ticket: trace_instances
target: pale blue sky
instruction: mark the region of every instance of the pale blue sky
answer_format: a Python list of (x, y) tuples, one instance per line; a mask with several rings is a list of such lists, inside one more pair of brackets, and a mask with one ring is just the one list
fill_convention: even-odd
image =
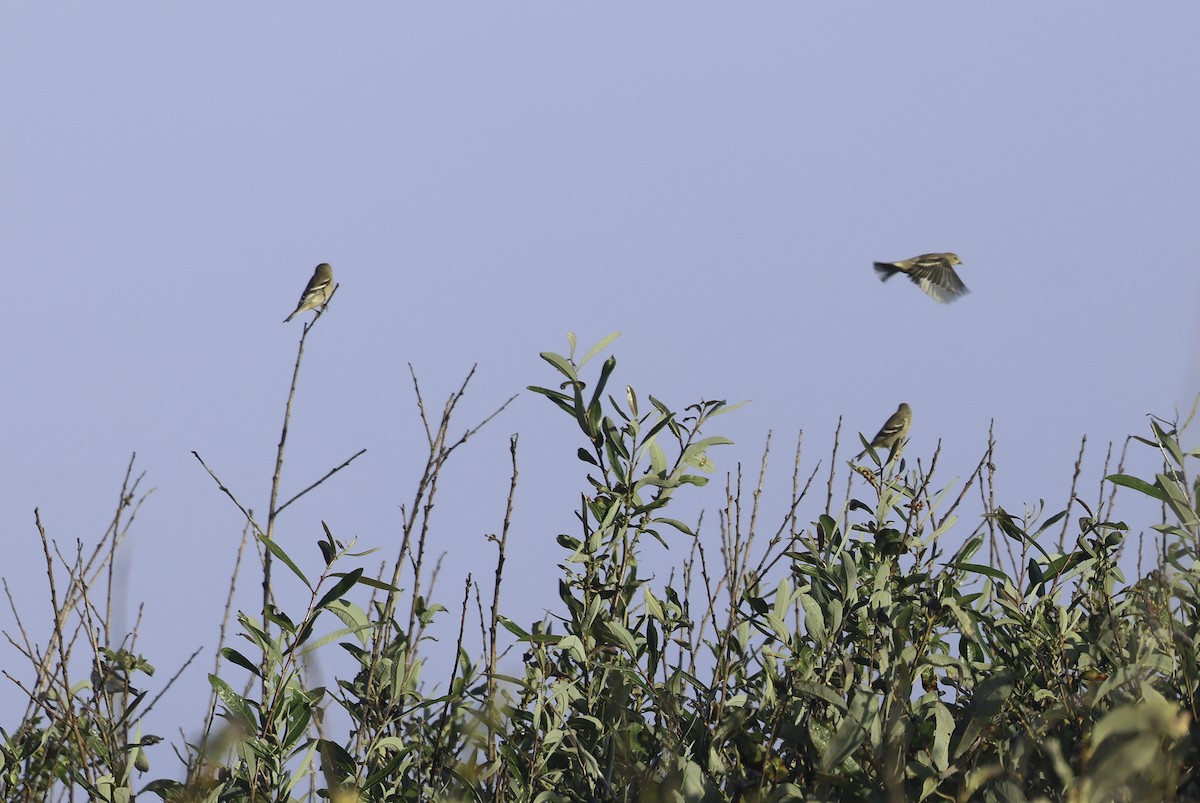
[[(151, 4), (9, 5), (0, 14), (0, 236), (8, 271), (0, 338), (6, 374), (0, 504), (7, 577), (39, 642), (45, 643), (47, 602), (33, 507), (65, 550), (104, 531), (130, 451), (155, 489), (127, 546), (128, 604), (147, 601), (141, 648), (166, 677), (197, 645), (212, 648), (242, 520), (189, 453), (197, 449), (247, 503), (263, 511), (300, 323), (282, 326), (317, 261), (331, 261), (342, 289), (309, 342), (285, 472), (285, 497), (363, 446), (369, 454), (286, 515), (280, 535), (315, 566), (319, 520), (390, 555), (420, 466), (421, 440), (406, 364), (411, 361), (435, 406), (479, 363), (459, 424), (472, 424), (525, 385), (557, 381), (537, 352), (564, 349), (568, 329), (587, 344), (616, 329), (617, 381), (681, 407), (701, 397), (753, 401), (712, 428), (738, 442), (714, 455), (722, 471), (757, 463), (768, 429), (776, 433), (771, 522), (782, 516), (795, 434), (805, 430), (807, 466), (827, 457), (838, 415), (845, 415), (844, 443), (873, 433), (901, 400), (915, 408), (909, 458), (927, 458), (942, 437), (941, 480), (970, 473), (996, 419), (1000, 501), (1015, 511), (1045, 495), (1052, 511), (1064, 503), (1081, 434), (1090, 436), (1083, 486), (1094, 500), (1106, 443), (1146, 431), (1145, 414), (1189, 405), (1200, 386), (1200, 92), (1199, 7), (1186, 4), (1006, 4), (616, 3)], [(448, 551), (439, 600), (453, 607), (466, 571), (487, 583), (494, 555), (481, 536), (499, 529), (507, 486), (508, 435), (522, 434), (518, 498), (506, 609), (523, 622), (556, 605), (554, 534), (569, 527), (584, 475), (571, 420), (527, 391), (451, 464), (433, 544)], [(880, 284), (870, 262), (947, 249), (959, 253), (969, 296), (939, 307), (902, 279)], [(207, 653), (151, 723), (163, 736), (201, 723)], [(720, 482), (692, 497), (715, 512)], [(0, 646), (0, 667), (23, 669), (12, 648)], [(242, 606), (254, 607), (252, 574)]]

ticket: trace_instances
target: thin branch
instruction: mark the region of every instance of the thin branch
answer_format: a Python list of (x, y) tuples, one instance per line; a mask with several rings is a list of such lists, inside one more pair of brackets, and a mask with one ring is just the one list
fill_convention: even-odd
[(342, 463), (338, 466), (330, 470), (319, 479), (298, 493), (279, 507), (276, 511), (276, 517), (294, 502), (319, 486), (328, 479), (341, 470), (349, 466), (357, 458), (366, 453), (367, 449), (363, 448)]
[(219, 479), (215, 473), (205, 462), (194, 449), (192, 453), (218, 485), (218, 489), (225, 494), (235, 505), (243, 515), (248, 525), (252, 527), (257, 535), (265, 537), (265, 533), (263, 531), (254, 520), (251, 512), (244, 507), (234, 496), (229, 488)]

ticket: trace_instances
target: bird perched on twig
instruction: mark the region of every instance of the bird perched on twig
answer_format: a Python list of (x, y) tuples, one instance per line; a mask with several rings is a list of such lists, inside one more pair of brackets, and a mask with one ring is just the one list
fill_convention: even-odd
[(331, 266), (327, 263), (321, 263), (316, 268), (313, 275), (305, 289), (294, 312), (285, 319), (285, 324), (298, 314), (322, 305), (327, 302), (334, 288), (333, 276)]
[[(889, 449), (888, 460), (893, 456), (897, 448), (908, 434), (912, 419), (912, 412), (910, 406), (906, 403), (901, 403), (896, 411), (885, 423), (870, 443), (870, 449), (876, 450), (884, 448)], [(868, 450), (865, 449), (854, 458), (857, 460), (863, 457)]]
[(874, 267), (881, 280), (885, 281), (897, 273), (904, 273), (929, 296), (939, 303), (947, 303), (968, 292), (967, 288), (953, 269), (953, 265), (962, 265), (960, 258), (954, 253), (928, 253), (906, 260), (894, 262), (875, 262)]

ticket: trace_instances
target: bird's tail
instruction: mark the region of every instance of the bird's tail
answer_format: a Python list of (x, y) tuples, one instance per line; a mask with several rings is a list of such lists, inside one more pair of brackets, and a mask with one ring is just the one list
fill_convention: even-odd
[(892, 263), (874, 262), (874, 268), (881, 281), (885, 281), (901, 270)]

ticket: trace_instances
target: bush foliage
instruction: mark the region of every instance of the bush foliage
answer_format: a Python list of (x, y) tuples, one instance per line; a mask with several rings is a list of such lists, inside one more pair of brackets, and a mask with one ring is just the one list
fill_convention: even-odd
[[(846, 499), (835, 507), (831, 459), (823, 509), (797, 453), (790, 501), (781, 522), (765, 527), (760, 507), (767, 458), (755, 478), (730, 472), (718, 508), (719, 543), (711, 544), (671, 511), (676, 498), (716, 477), (714, 455), (729, 441), (711, 431), (736, 405), (704, 400), (678, 410), (630, 387), (614, 390), (615, 358), (599, 359), (611, 336), (581, 356), (544, 353), (555, 382), (531, 389), (576, 422), (579, 441), (565, 446), (585, 467), (575, 532), (557, 536), (561, 570), (553, 616), (527, 624), (502, 615), (505, 559), (519, 461), (514, 436), (508, 513), (493, 541), (497, 567), (488, 585), (468, 581), (462, 599), (448, 607), (431, 600), (426, 546), (439, 479), (448, 460), (487, 420), (453, 439), (450, 425), (467, 382), (430, 418), (414, 380), (429, 447), (424, 470), (405, 514), (401, 547), (378, 574), (326, 527), (318, 573), (273, 539), (279, 481), (292, 399), (288, 401), (268, 517), (260, 522), (210, 470), (219, 487), (245, 514), (250, 543), (258, 545), (264, 592), (261, 610), (237, 612), (238, 647), (223, 645), (209, 679), (214, 695), (197, 736), (174, 746), (141, 731), (141, 718), (164, 685), (132, 635), (114, 633), (93, 592), (111, 582), (112, 555), (138, 510), (138, 480), (127, 474), (114, 523), (92, 555), (63, 556), (42, 529), (54, 617), (40, 647), (23, 622), (9, 638), (30, 662), (29, 673), (4, 673), (29, 700), (22, 722), (0, 731), (0, 793), (4, 800), (132, 800), (137, 793), (174, 801), (710, 801), (1178, 800), (1200, 799), (1196, 726), (1200, 524), (1196, 482), (1187, 473), (1200, 452), (1180, 448), (1180, 424), (1155, 419), (1140, 444), (1161, 454), (1162, 471), (1150, 480), (1115, 472), (1106, 478), (1108, 497), (1090, 506), (1073, 493), (1067, 511), (1011, 515), (993, 501), (991, 447), (956, 496), (934, 486), (935, 467), (877, 455), (850, 465)], [(1136, 536), (1111, 514), (1118, 486), (1149, 497), (1161, 505), (1162, 519)], [(423, 650), (434, 627), (458, 634), (450, 677), (423, 680)], [(355, 670), (325, 687), (312, 683), (305, 663), (315, 651), (345, 652)], [(1124, 548), (1136, 539), (1153, 566), (1130, 583), (1117, 563)], [(643, 571), (640, 560), (670, 543), (679, 563), (665, 580)], [(981, 525), (965, 535), (954, 511), (972, 490), (987, 509)], [(281, 581), (304, 587), (309, 605), (284, 611), (275, 598)], [(169, 778), (147, 781), (151, 760)]]

